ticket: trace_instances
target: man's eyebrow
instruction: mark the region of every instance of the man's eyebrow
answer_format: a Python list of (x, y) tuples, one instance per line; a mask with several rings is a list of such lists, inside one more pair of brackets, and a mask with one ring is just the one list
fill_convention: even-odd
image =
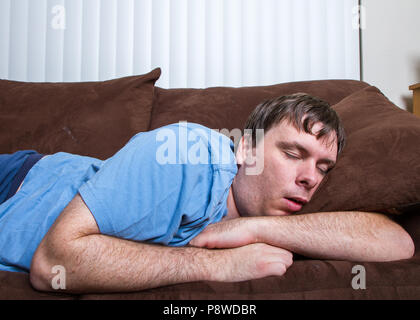
[[(293, 142), (281, 141), (277, 143), (278, 148), (289, 150), (294, 149), (299, 151), (302, 155), (307, 156), (311, 153), (303, 146), (297, 142)], [(336, 162), (334, 160), (326, 158), (322, 158), (317, 162), (325, 163), (332, 167), (335, 166)]]

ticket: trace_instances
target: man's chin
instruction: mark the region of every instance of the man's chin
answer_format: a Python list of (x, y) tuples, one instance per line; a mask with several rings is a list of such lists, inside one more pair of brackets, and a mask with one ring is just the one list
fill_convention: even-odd
[(269, 211), (264, 215), (267, 216), (285, 216), (292, 215), (293, 213), (293, 212), (282, 209), (278, 209), (276, 210)]
[(272, 210), (267, 210), (261, 213), (247, 212), (240, 213), (240, 217), (249, 217), (268, 216), (288, 216), (293, 214), (295, 212), (288, 211), (290, 210), (280, 209), (270, 209)]

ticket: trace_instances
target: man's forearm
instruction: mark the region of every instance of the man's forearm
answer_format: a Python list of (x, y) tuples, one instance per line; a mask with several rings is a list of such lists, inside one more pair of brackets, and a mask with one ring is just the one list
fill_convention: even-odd
[(222, 250), (212, 250), (190, 247), (171, 247), (133, 242), (98, 234), (88, 236), (78, 239), (67, 245), (64, 250), (58, 250), (54, 248), (42, 247), (49, 243), (45, 241), (37, 251), (32, 264), (30, 276), (32, 285), (37, 289), (43, 291), (53, 291), (52, 278), (56, 275), (51, 272), (53, 266), (60, 265), (64, 267), (66, 272), (66, 292), (72, 293), (101, 292), (123, 292), (138, 291), (173, 284), (207, 280), (212, 281), (234, 282), (255, 279), (275, 275), (279, 276), (283, 275), (292, 263), (292, 254), (286, 250), (265, 244), (250, 244), (242, 247)]
[[(211, 279), (212, 268), (217, 264), (213, 252), (205, 249), (185, 247), (181, 248), (164, 247), (164, 246), (139, 243), (98, 234), (83, 237), (75, 240), (63, 250), (40, 250), (36, 253), (43, 256), (37, 256), (38, 266), (40, 260), (43, 268), (42, 274), (47, 276), (53, 265), (62, 265), (66, 272), (66, 292), (105, 292), (136, 291), (170, 284)], [(48, 291), (53, 289), (49, 286), (55, 274), (50, 273), (50, 279), (42, 279), (42, 286), (36, 289)]]
[(363, 261), (389, 261), (410, 258), (414, 252), (414, 245), (409, 235), (398, 225), (385, 216), (380, 214), (360, 212), (327, 212), (321, 213), (275, 217), (255, 217), (249, 222), (255, 235), (255, 241), (262, 242), (272, 245), (278, 246), (308, 257), (326, 259)]

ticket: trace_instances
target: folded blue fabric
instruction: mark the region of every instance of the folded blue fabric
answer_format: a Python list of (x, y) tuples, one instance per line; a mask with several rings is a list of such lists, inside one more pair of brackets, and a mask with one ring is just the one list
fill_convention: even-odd
[[(18, 151), (12, 154), (4, 154), (0, 155), (0, 204), (7, 200), (10, 196), (11, 190), (18, 188), (20, 184), (15, 178), (27, 159), (30, 155), (36, 156), (40, 154), (33, 150), (24, 150), (22, 151)], [(16, 184), (18, 184), (17, 188), (16, 188)], [(26, 174), (28, 170), (27, 169)]]

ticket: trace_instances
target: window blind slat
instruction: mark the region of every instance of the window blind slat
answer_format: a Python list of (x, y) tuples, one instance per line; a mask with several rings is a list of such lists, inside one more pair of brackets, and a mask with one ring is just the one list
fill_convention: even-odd
[(9, 61), (10, 27), (11, 5), (10, 0), (0, 1), (0, 78), (9, 78)]
[(35, 82), (44, 80), (46, 75), (45, 73), (46, 63), (45, 59), (46, 57), (46, 40), (47, 18), (48, 14), (47, 9), (47, 0), (40, 0), (35, 2), (33, 1), (29, 2), (28, 36), (30, 32), (30, 37), (28, 37), (27, 60), (27, 81)]
[(95, 80), (99, 79), (99, 53), (100, 31), (100, 0), (90, 0), (88, 1), (83, 1), (82, 33), (81, 74), (81, 80), (84, 81)]

